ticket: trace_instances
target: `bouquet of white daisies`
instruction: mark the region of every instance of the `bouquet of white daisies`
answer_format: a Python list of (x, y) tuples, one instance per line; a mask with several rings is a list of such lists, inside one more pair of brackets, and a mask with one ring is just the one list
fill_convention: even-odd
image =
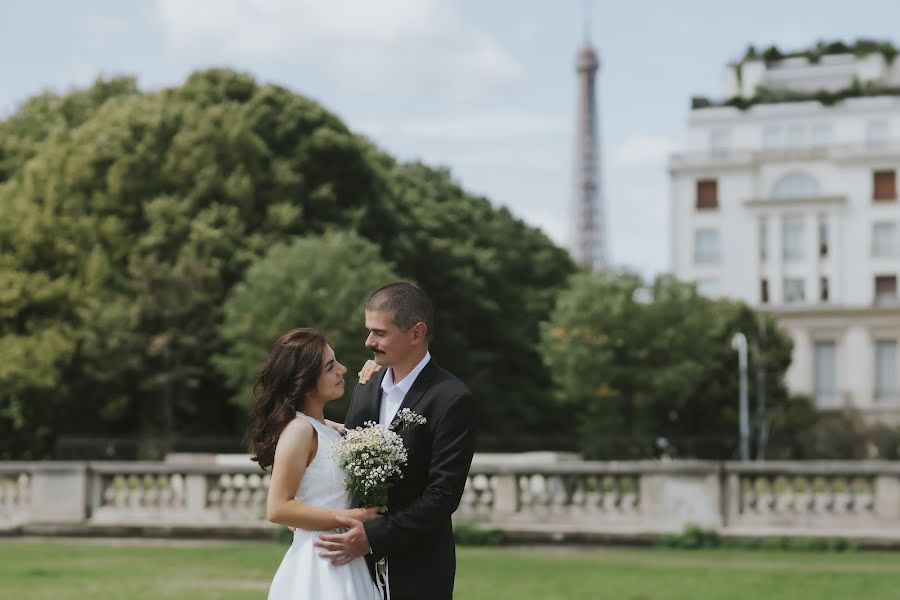
[(394, 431), (394, 426), (405, 429), (426, 423), (426, 418), (404, 407), (398, 414), (390, 427), (383, 426), (373, 421), (367, 421), (364, 426), (349, 430), (333, 447), (334, 458), (345, 474), (344, 482), (346, 488), (354, 497), (360, 506), (386, 506), (391, 485), (403, 475), (402, 469), (407, 463), (407, 450), (400, 435)]

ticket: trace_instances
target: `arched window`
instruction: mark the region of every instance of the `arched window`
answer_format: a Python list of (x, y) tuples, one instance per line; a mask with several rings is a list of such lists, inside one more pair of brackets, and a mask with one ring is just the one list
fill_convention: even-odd
[(818, 197), (822, 195), (821, 188), (816, 180), (804, 173), (795, 172), (785, 175), (777, 181), (773, 188), (772, 197), (777, 199)]

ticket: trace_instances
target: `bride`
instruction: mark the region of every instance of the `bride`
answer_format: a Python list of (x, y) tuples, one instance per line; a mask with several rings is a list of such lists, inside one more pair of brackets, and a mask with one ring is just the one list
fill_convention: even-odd
[(339, 363), (322, 333), (311, 329), (296, 329), (287, 333), (276, 342), (258, 377), (255, 403), (250, 417), (249, 436), (254, 460), (264, 469), (271, 467), (271, 479), (267, 500), (267, 520), (295, 529), (293, 541), (274, 577), (268, 596), (269, 600), (321, 599), (326, 600), (371, 600), (379, 597), (363, 557), (341, 566), (333, 566), (331, 561), (321, 558), (313, 545), (321, 532), (341, 532), (338, 516), (366, 521), (378, 518), (378, 507), (351, 509), (351, 498), (344, 488), (342, 472), (331, 457), (331, 447), (340, 435), (325, 423), (323, 408), (326, 403), (343, 396), (345, 367)]

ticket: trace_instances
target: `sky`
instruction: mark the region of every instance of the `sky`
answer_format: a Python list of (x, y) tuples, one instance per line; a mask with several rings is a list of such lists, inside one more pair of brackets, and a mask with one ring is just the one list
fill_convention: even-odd
[(194, 69), (227, 65), (313, 98), (400, 160), (415, 160), (449, 168), (455, 180), (469, 192), (486, 197), (542, 230), (560, 245), (568, 246), (572, 198), (577, 82), (574, 65), (577, 52), (585, 42), (587, 23), (601, 62), (597, 90), (600, 122), (602, 189), (612, 263), (650, 277), (669, 270), (668, 155), (684, 148), (691, 95), (723, 96), (725, 64), (740, 57), (749, 44), (799, 50), (822, 40), (874, 37), (899, 44), (900, 2), (885, 0), (753, 0), (618, 0), (0, 0), (0, 119), (12, 113), (23, 99), (47, 89), (59, 92), (89, 85), (97, 76), (134, 75), (144, 90), (181, 84)]

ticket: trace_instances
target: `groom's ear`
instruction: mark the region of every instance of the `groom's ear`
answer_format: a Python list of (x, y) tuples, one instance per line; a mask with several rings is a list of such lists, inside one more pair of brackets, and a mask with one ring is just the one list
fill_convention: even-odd
[(423, 322), (420, 321), (413, 326), (410, 331), (411, 335), (411, 343), (416, 344), (422, 343), (427, 340), (427, 325)]

